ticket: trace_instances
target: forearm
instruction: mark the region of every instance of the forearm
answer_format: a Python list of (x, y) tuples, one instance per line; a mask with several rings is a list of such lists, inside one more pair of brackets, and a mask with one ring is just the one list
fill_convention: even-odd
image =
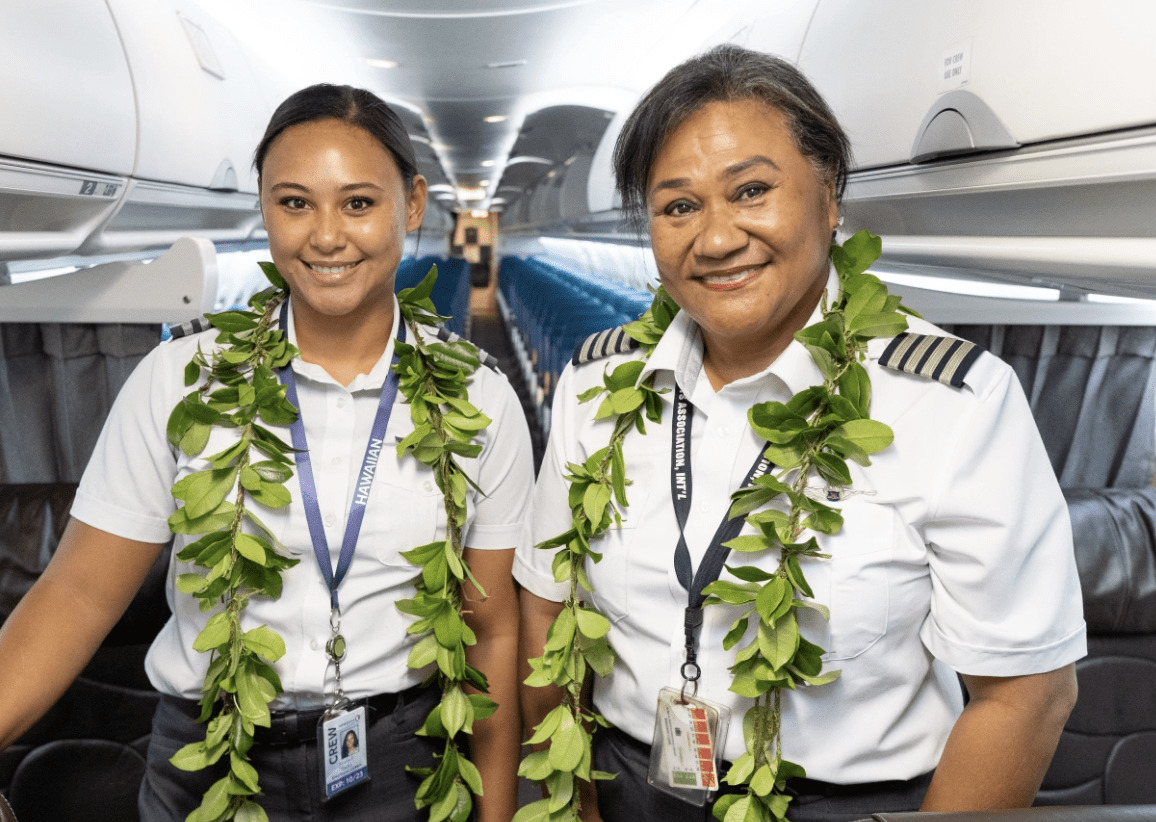
[(511, 573), (513, 550), (479, 550), (466, 547), (465, 558), (486, 596), (468, 580), (463, 586), (463, 617), (476, 636), (476, 644), (465, 649), (467, 662), (484, 673), (487, 679), (489, 696), (499, 707), (491, 717), (474, 723), (471, 743), (471, 759), (482, 777), (483, 793), (477, 800), (479, 822), (508, 822), (515, 813), (517, 805), (517, 771), (520, 745), (521, 725), (517, 686), (518, 619), (518, 602)]
[(953, 728), (921, 810), (928, 811), (955, 811), (1026, 807), (1032, 804), (1058, 743), (1061, 731), (1075, 701), (1076, 690), (1074, 668), (1070, 666), (1052, 672), (1024, 677), (996, 678), (965, 678), (972, 698)]
[[(532, 671), (527, 660), (542, 656), (550, 626), (562, 609), (563, 604), (544, 599), (523, 589), (520, 600), (521, 606), (520, 650), (518, 655), (520, 668), (520, 692), (523, 720), (527, 735), (531, 734), (535, 726), (541, 722), (547, 714), (561, 703), (565, 695), (562, 689), (552, 685), (538, 687), (526, 685), (525, 681)], [(579, 780), (577, 788), (581, 805), (581, 817), (584, 822), (599, 822), (596, 789), (593, 782)], [(536, 750), (545, 750), (549, 743), (535, 745)], [(589, 699), (589, 687), (583, 694), (584, 699)], [(544, 784), (541, 791), (546, 795), (546, 789)]]
[(0, 748), (4, 748), (20, 736), (56, 702), (87, 663), (126, 608), (162, 546), (121, 539), (73, 521), (69, 526), (49, 567), (0, 628)]
[(517, 805), (517, 782), (521, 729), (516, 676), (517, 636), (510, 634), (485, 638), (478, 636), (478, 644), (466, 650), (467, 662), (486, 674), (489, 686), (489, 696), (499, 707), (490, 718), (475, 722), (471, 742), (471, 759), (479, 769), (485, 792), (478, 800), (478, 822), (507, 822), (514, 815)]

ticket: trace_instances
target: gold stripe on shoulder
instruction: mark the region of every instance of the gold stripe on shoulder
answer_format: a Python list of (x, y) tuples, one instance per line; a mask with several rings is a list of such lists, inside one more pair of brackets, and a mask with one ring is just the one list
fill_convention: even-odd
[(176, 339), (194, 334), (200, 333), (212, 327), (207, 317), (202, 316), (191, 320), (182, 324), (169, 327), (170, 339)]
[(931, 335), (923, 335), (904, 332), (893, 339), (879, 359), (880, 365), (891, 369), (937, 381), (958, 388), (963, 386), (967, 373), (982, 352), (981, 348), (973, 343), (959, 338)]
[(640, 343), (625, 333), (623, 325), (601, 331), (591, 335), (578, 345), (571, 361), (575, 366), (617, 354), (627, 353), (640, 348)]

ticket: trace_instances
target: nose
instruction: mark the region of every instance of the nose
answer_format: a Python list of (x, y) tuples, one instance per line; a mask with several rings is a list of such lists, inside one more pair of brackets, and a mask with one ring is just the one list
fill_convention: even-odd
[(730, 209), (713, 205), (706, 205), (702, 212), (700, 227), (695, 239), (695, 253), (704, 258), (721, 259), (745, 247), (748, 241), (748, 234), (738, 223)]
[(344, 219), (340, 213), (330, 208), (319, 208), (315, 213), (310, 240), (311, 245), (320, 253), (328, 253), (341, 248), (345, 243)]

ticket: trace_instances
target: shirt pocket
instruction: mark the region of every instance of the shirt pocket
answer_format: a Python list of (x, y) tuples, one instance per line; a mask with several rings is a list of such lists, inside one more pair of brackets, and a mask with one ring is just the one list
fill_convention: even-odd
[(371, 538), (377, 558), (385, 565), (412, 569), (416, 575), (419, 569), (403, 557), (400, 553), (445, 538), (446, 528), (443, 495), (431, 478), (419, 478), (411, 484), (402, 485), (380, 480), (375, 481), (373, 488), (375, 499), (370, 502), (373, 512), (373, 533), (364, 535)]
[(832, 661), (853, 659), (867, 651), (881, 639), (887, 631), (890, 607), (889, 571), (893, 561), (895, 532), (895, 512), (891, 507), (853, 499), (841, 507), (844, 523), (840, 533), (833, 539), (825, 542), (830, 582), (828, 605), (830, 609), (829, 644), (824, 659)]
[(628, 476), (633, 483), (626, 487), (627, 500), (630, 504), (623, 514), (621, 527), (612, 523), (610, 529), (591, 546), (602, 557), (597, 563), (588, 559), (586, 567), (593, 589), (592, 595), (580, 590), (580, 595), (589, 596), (595, 608), (614, 623), (619, 623), (630, 614), (631, 602), (648, 602), (648, 592), (639, 588), (647, 585), (648, 569), (638, 566), (644, 559), (645, 546), (643, 542), (651, 531), (640, 527), (652, 493), (652, 465), (647, 461), (632, 471), (628, 465)]

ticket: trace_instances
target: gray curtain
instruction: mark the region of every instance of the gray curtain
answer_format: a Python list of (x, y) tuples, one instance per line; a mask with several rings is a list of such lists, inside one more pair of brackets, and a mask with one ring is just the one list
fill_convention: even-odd
[(959, 325), (944, 327), (952, 333), (973, 341), (1010, 363), (1022, 383), (1056, 474), (1064, 488), (1151, 488), (1156, 476), (1156, 407), (1153, 400), (1156, 383), (1156, 327), (1037, 326), (991, 326)]
[(74, 483), (79, 480), (115, 395), (139, 360), (160, 341), (160, 325), (94, 324), (0, 324), (0, 484)]

